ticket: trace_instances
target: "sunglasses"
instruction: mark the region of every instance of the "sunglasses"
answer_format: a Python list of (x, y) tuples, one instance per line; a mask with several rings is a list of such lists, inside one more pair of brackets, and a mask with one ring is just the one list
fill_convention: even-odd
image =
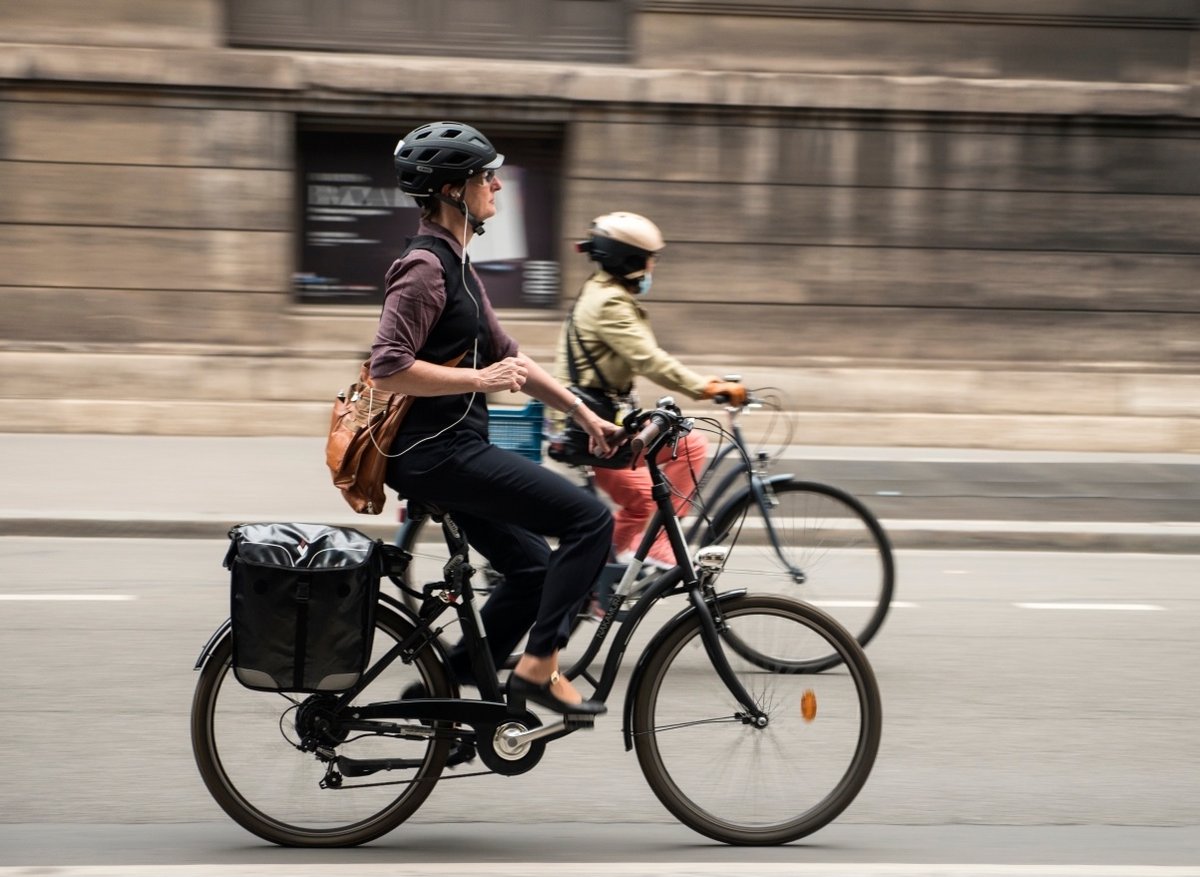
[(490, 186), (496, 178), (496, 169), (489, 169), (482, 172), (482, 173), (478, 178), (478, 184), (482, 186)]

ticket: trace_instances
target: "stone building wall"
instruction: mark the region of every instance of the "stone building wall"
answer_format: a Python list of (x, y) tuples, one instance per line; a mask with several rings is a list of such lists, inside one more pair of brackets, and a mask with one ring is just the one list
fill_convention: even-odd
[[(570, 249), (593, 215), (613, 209), (639, 210), (658, 221), (670, 242), (650, 302), (663, 343), (706, 370), (735, 370), (788, 387), (812, 441), (1094, 446), (1176, 450), (1200, 448), (1200, 250), (1200, 133), (1196, 83), (1199, 4), (1193, 0), (1004, 2), (984, 0), (630, 4), (625, 61), (436, 57), (230, 46), (230, 10), (217, 0), (51, 0), (0, 6), (0, 416), (15, 429), (319, 434), (332, 388), (343, 382), (371, 338), (374, 309), (295, 305), (290, 292), (298, 244), (295, 133), (305, 119), (386, 129), (392, 120), (442, 116), (518, 130), (560, 132), (564, 157), (559, 227), (565, 303), (582, 280), (586, 267)], [(503, 315), (528, 349), (544, 354), (553, 342), (561, 310)], [(51, 386), (38, 424), (19, 415)]]

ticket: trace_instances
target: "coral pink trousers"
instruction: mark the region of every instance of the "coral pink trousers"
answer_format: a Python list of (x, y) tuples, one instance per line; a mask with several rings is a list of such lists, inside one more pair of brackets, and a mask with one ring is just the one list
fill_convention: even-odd
[[(651, 494), (651, 479), (647, 467), (643, 464), (636, 469), (595, 469), (596, 484), (620, 507), (614, 514), (614, 548), (618, 557), (637, 548), (647, 524), (656, 510)], [(660, 468), (672, 487), (676, 512), (682, 519), (690, 507), (695, 484), (704, 470), (709, 441), (701, 434), (693, 432), (679, 441), (677, 458), (672, 460), (666, 450), (659, 454)], [(665, 529), (651, 548), (648, 558), (669, 567), (676, 564)]]

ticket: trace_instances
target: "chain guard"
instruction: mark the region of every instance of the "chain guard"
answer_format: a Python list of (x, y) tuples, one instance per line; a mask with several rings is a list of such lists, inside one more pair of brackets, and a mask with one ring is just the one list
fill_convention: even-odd
[(500, 726), (477, 726), (476, 731), (476, 749), (481, 760), (487, 768), (495, 773), (508, 776), (514, 776), (527, 772), (537, 765), (543, 756), (546, 745), (544, 740), (533, 741), (524, 745), (520, 753), (515, 755), (498, 748), (498, 738), (507, 731), (528, 731), (540, 727), (541, 723), (534, 714), (527, 711), (523, 714), (512, 718)]

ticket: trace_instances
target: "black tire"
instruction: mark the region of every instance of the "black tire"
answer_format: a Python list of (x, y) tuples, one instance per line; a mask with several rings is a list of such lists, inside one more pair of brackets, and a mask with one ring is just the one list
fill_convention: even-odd
[[(386, 834), (414, 813), (429, 795), (445, 767), (450, 743), (447, 739), (406, 740), (371, 736), (330, 743), (338, 754), (361, 758), (404, 758), (420, 762), (415, 771), (385, 771), (359, 778), (346, 778), (342, 789), (320, 789), (326, 767), (312, 752), (301, 752), (288, 738), (295, 740), (299, 703), (317, 703), (305, 695), (253, 691), (240, 685), (231, 671), (232, 637), (228, 634), (217, 643), (202, 670), (192, 705), (191, 730), (194, 756), (206, 787), (223, 810), (245, 829), (277, 845), (311, 847), (338, 847), (362, 844)], [(421, 681), (433, 697), (453, 697), (446, 671), (434, 649), (425, 648), (410, 665), (396, 660), (355, 699), (356, 704), (397, 699), (409, 684)], [(414, 629), (412, 623), (382, 605), (377, 608), (373, 662)], [(365, 787), (370, 783), (398, 781), (411, 783)]]
[[(720, 582), (722, 588), (744, 587), (753, 593), (775, 593), (812, 603), (834, 617), (864, 648), (879, 631), (891, 606), (895, 583), (895, 563), (891, 544), (881, 524), (859, 499), (833, 486), (794, 479), (769, 485), (770, 520), (781, 545), (782, 554), (771, 544), (761, 508), (749, 492), (739, 494), (718, 510), (702, 545), (718, 543), (732, 546)], [(794, 670), (815, 671), (835, 666), (841, 658), (834, 653), (814, 657)], [(763, 656), (767, 662), (779, 656)], [(753, 661), (752, 650), (744, 654)]]
[(805, 649), (836, 650), (844, 667), (834, 672), (814, 674), (766, 670), (724, 649), (739, 680), (769, 717), (762, 729), (738, 716), (742, 709), (714, 670), (701, 640), (701, 619), (693, 613), (665, 635), (647, 659), (633, 699), (631, 726), (640, 767), (656, 796), (678, 820), (703, 835), (728, 844), (761, 845), (788, 843), (818, 830), (840, 815), (859, 793), (870, 774), (880, 743), (883, 714), (874, 673), (858, 643), (824, 612), (786, 597), (747, 595), (721, 603), (727, 622), (745, 640), (761, 644), (766, 653), (801, 654)]

